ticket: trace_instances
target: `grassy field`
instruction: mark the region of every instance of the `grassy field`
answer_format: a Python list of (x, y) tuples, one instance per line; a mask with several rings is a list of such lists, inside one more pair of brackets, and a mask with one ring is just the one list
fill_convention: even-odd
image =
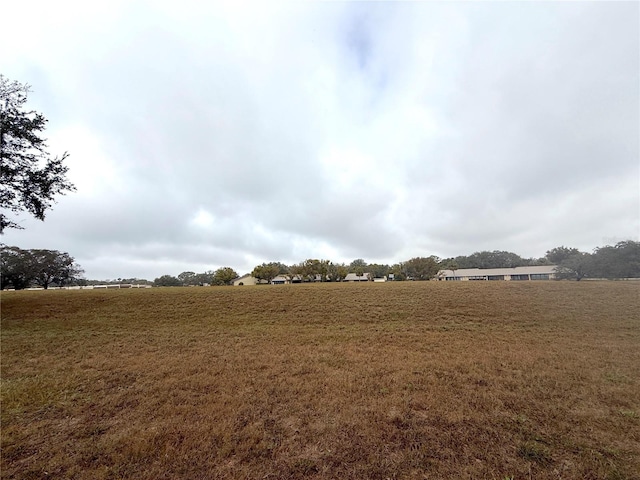
[(347, 284), (92, 291), (3, 292), (1, 299), (1, 478), (256, 479), (312, 478), (317, 479), (457, 478), (518, 479), (640, 479), (640, 282), (400, 282), (385, 284)]

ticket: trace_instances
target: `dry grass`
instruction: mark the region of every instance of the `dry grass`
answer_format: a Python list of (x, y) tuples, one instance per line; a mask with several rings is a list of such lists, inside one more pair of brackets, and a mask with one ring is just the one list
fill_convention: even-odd
[(134, 479), (197, 478), (339, 478), (638, 479), (640, 470), (640, 284), (628, 282), (521, 282), (408, 283), (97, 291), (10, 292), (2, 294), (2, 389), (2, 478), (130, 478)]

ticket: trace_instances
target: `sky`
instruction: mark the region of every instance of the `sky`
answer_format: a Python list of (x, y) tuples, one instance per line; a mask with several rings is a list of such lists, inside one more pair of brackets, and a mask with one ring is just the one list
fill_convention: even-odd
[(418, 256), (450, 257), (485, 250), (508, 250), (525, 257), (542, 257), (547, 250), (563, 245), (587, 250), (624, 240), (640, 240), (640, 2), (285, 2), (111, 1), (81, 2), (24, 0), (3, 5), (0, 35), (0, 74), (31, 86), (28, 105), (49, 119), (46, 135), (52, 155), (68, 152), (68, 176), (78, 190), (61, 197), (42, 223), (23, 214), (17, 218), (25, 230), (7, 230), (0, 241), (12, 246), (61, 250), (75, 257), (89, 279), (147, 278), (232, 267), (241, 275), (263, 262), (297, 263), (311, 257), (349, 263), (356, 258), (391, 264)]

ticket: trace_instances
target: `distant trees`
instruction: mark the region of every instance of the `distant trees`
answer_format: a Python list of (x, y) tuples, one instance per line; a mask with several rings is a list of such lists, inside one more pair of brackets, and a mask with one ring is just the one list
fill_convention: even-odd
[(201, 273), (197, 273), (193, 279), (191, 285), (200, 286), (212, 285), (213, 283), (214, 272), (210, 270)]
[(367, 270), (371, 278), (371, 279), (376, 278), (380, 278), (388, 276), (390, 269), (389, 265), (381, 264), (370, 264), (367, 266)]
[(215, 285), (231, 285), (232, 281), (239, 276), (231, 267), (223, 267), (216, 270), (213, 275), (212, 282)]
[(394, 281), (403, 281), (407, 279), (407, 275), (405, 269), (404, 263), (400, 261), (400, 263), (395, 264), (390, 267), (390, 272), (394, 277)]
[(40, 286), (46, 289), (51, 285), (64, 286), (78, 280), (83, 270), (68, 253), (54, 250), (35, 249), (29, 250), (23, 250), (17, 247), (3, 246), (0, 253), (0, 285), (3, 289), (10, 286), (17, 290), (26, 288), (32, 285)]
[(460, 269), (473, 268), (510, 268), (532, 264), (531, 261), (523, 258), (516, 254), (511, 252), (495, 250), (496, 251), (484, 251), (476, 252), (468, 256), (459, 256), (453, 259)]
[(581, 252), (577, 248), (557, 247), (547, 252), (546, 257), (550, 262), (557, 265), (556, 272), (556, 279), (574, 279), (578, 281), (586, 277), (595, 278), (640, 278), (640, 242), (628, 240), (620, 242), (613, 246), (597, 247), (592, 254)]
[(357, 268), (363, 268), (367, 267), (367, 262), (363, 259), (359, 258), (352, 261), (349, 266), (350, 271), (354, 272)]
[(414, 280), (429, 280), (437, 275), (438, 271), (441, 269), (439, 257), (434, 256), (430, 256), (428, 257), (416, 257), (404, 262), (404, 267), (403, 269), (407, 277)]
[(264, 263), (255, 267), (252, 272), (251, 275), (257, 279), (269, 283), (277, 276), (281, 273), (286, 273), (286, 270), (283, 272), (280, 263), (276, 262), (269, 263)]
[(203, 273), (197, 273), (190, 271), (186, 271), (179, 274), (177, 278), (183, 286), (198, 286), (211, 285), (213, 282), (214, 271), (207, 271)]
[[(455, 276), (456, 270), (470, 268), (510, 268), (528, 265), (556, 265), (556, 277), (561, 279), (606, 278), (640, 278), (640, 242), (624, 241), (615, 245), (596, 248), (591, 254), (563, 246), (549, 250), (543, 258), (524, 258), (514, 253), (505, 251), (480, 251), (470, 255), (441, 259), (433, 255), (426, 257), (416, 257), (390, 266), (385, 264), (369, 263), (360, 258), (353, 260), (349, 265), (333, 263), (329, 260), (309, 258), (299, 263), (288, 266), (278, 262), (263, 263), (254, 267), (250, 275), (265, 283), (269, 283), (279, 275), (284, 276), (290, 283), (303, 282), (329, 281), (334, 282), (343, 281), (349, 273), (354, 273), (362, 281), (393, 275), (394, 281), (411, 280), (431, 280), (442, 270), (452, 270)], [(224, 267), (215, 271), (198, 274), (190, 271), (182, 272), (177, 278), (166, 275), (155, 280), (155, 285), (230, 285), (238, 275), (231, 267)]]
[(169, 275), (163, 275), (155, 279), (153, 283), (155, 287), (183, 286), (182, 282), (176, 277)]
[(0, 257), (0, 287), (3, 289), (10, 287), (19, 290), (29, 287), (33, 278), (33, 274), (30, 260), (28, 252), (15, 247), (3, 246)]
[(183, 272), (177, 276), (165, 275), (157, 278), (153, 281), (154, 286), (192, 286), (215, 285), (230, 285), (234, 279), (239, 275), (230, 267), (221, 267), (214, 272), (210, 271), (202, 273), (196, 273), (189, 271)]
[(545, 257), (550, 263), (555, 265), (559, 265), (566, 260), (573, 256), (578, 255), (582, 252), (575, 248), (570, 248), (562, 246), (547, 251)]
[(197, 285), (196, 280), (196, 273), (191, 271), (186, 271), (181, 273), (177, 276), (177, 278), (181, 284), (186, 286)]
[(592, 256), (592, 268), (595, 275), (602, 278), (640, 278), (640, 242), (632, 241), (622, 241), (613, 246), (607, 246), (596, 248)]
[(590, 254), (582, 252), (579, 252), (567, 258), (558, 264), (555, 269), (555, 275), (556, 279), (574, 279), (578, 281), (587, 276), (593, 276), (592, 259)]
[(332, 282), (339, 282), (344, 280), (349, 273), (349, 269), (343, 264), (334, 264), (333, 262), (329, 262), (327, 266), (327, 279)]
[[(47, 121), (43, 115), (37, 112), (24, 110), (30, 87), (0, 76), (0, 209), (14, 213), (26, 211), (39, 220), (44, 220), (45, 213), (51, 206), (56, 196), (76, 189), (66, 177), (68, 168), (63, 163), (69, 154), (65, 153), (60, 157), (52, 158), (47, 151), (46, 139), (40, 137), (45, 128)], [(23, 228), (14, 221), (9, 219), (5, 213), (0, 213), (0, 234), (7, 228)]]

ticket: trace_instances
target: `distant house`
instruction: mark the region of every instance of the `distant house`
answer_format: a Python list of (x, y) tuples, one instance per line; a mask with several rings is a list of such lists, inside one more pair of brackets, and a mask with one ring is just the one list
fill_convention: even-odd
[(349, 282), (365, 282), (369, 281), (369, 279), (370, 273), (365, 272), (362, 276), (355, 275), (357, 274), (355, 273), (348, 273), (344, 280), (342, 281)]
[(477, 268), (468, 269), (446, 270), (441, 270), (436, 277), (437, 280), (454, 281), (474, 281), (478, 280), (487, 281), (495, 280), (506, 281), (548, 280), (554, 278), (556, 265), (543, 265), (541, 266), (526, 266), (511, 268), (481, 269)]
[(297, 283), (301, 283), (302, 280), (300, 275), (296, 275), (292, 277), (288, 275), (286, 275), (280, 274), (272, 279), (271, 284), (284, 284)]
[(250, 274), (245, 275), (237, 278), (233, 280), (233, 286), (251, 285), (264, 284), (268, 282), (261, 280), (259, 280)]

